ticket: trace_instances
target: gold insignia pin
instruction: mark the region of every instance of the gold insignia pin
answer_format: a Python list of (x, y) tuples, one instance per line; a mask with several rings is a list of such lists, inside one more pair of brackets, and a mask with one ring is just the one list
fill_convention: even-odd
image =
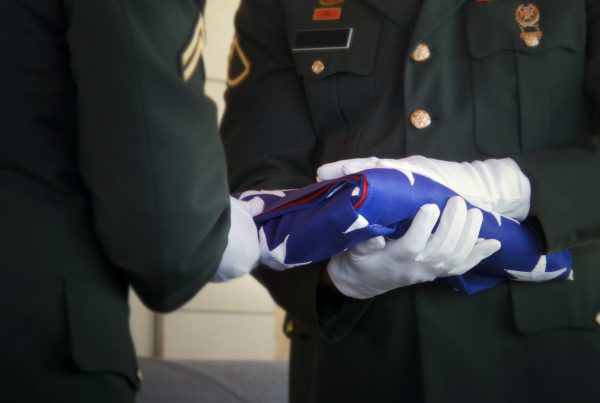
[(538, 6), (532, 3), (528, 3), (526, 4), (522, 4), (517, 7), (515, 11), (515, 19), (520, 29), (520, 36), (527, 47), (536, 47), (540, 44), (543, 34), (539, 26), (541, 15)]

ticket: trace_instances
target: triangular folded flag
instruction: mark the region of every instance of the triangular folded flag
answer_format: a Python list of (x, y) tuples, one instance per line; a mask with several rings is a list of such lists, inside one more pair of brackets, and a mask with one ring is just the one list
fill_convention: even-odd
[[(443, 210), (448, 199), (456, 195), (454, 191), (424, 176), (408, 174), (392, 169), (372, 169), (337, 179), (313, 184), (300, 189), (286, 192), (284, 197), (265, 197), (265, 212), (255, 218), (260, 234), (264, 260), (266, 254), (270, 264), (285, 268), (320, 262), (351, 247), (358, 242), (377, 236), (397, 239), (405, 233), (421, 205), (433, 203)], [(463, 275), (437, 279), (465, 293), (471, 294), (487, 289), (507, 279), (531, 281), (564, 280), (572, 277), (570, 252), (566, 250), (544, 255), (540, 237), (533, 229), (515, 220), (483, 210), (483, 222), (479, 239), (497, 239), (502, 245), (500, 250)]]

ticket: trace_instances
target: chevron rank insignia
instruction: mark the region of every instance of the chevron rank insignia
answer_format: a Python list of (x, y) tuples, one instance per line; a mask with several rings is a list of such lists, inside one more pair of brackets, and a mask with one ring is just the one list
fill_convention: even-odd
[(193, 31), (191, 38), (187, 44), (180, 57), (180, 64), (182, 77), (185, 81), (189, 81), (199, 65), (204, 48), (205, 34), (205, 25), (203, 15), (200, 14)]
[(251, 71), (251, 64), (248, 58), (240, 46), (237, 35), (235, 35), (230, 49), (229, 60), (227, 86), (231, 88), (240, 85), (249, 75)]

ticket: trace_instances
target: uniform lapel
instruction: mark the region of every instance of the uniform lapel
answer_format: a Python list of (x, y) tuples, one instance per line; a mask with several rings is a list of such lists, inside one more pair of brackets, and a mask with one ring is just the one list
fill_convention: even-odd
[[(411, 48), (422, 42), (436, 29), (452, 14), (468, 0), (423, 0), (421, 8), (416, 21), (411, 40)], [(401, 4), (404, 2), (398, 1), (390, 1), (390, 3), (396, 3)]]
[(412, 27), (419, 8), (421, 7), (422, 0), (365, 0), (365, 2), (385, 15), (399, 25), (408, 31), (412, 30)]

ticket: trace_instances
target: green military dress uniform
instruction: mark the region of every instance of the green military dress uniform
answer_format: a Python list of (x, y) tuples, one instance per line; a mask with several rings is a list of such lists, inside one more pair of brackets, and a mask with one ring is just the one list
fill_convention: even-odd
[(537, 218), (527, 220), (543, 234), (548, 252), (569, 248), (573, 257), (575, 281), (534, 284), (507, 282), (474, 296), (466, 296), (443, 285), (429, 283), (402, 288), (369, 300), (351, 300), (317, 284), (322, 264), (275, 273), (261, 268), (256, 275), (288, 313), (287, 332), (291, 339), (291, 402), (486, 402), (597, 402), (600, 373), (600, 164), (598, 119), (600, 110), (600, 0), (537, 0), (531, 3), (509, 0), (303, 0), (243, 0), (236, 18), (237, 35), (233, 49), (226, 112), (222, 128), (229, 164), (230, 180), (234, 190), (292, 188), (312, 184), (317, 166), (336, 160), (372, 156), (394, 158), (416, 155), (455, 161), (512, 157), (530, 179)]
[(229, 222), (228, 194), (224, 156), (217, 129), (215, 105), (203, 93), (204, 75), (201, 59), (203, 42), (202, 1), (80, 0), (12, 0), (0, 2), (0, 333), (0, 400), (4, 402), (48, 403), (132, 402), (141, 380), (129, 331), (128, 288), (130, 284), (149, 308), (159, 311), (173, 310), (188, 300), (215, 273), (226, 245)]

